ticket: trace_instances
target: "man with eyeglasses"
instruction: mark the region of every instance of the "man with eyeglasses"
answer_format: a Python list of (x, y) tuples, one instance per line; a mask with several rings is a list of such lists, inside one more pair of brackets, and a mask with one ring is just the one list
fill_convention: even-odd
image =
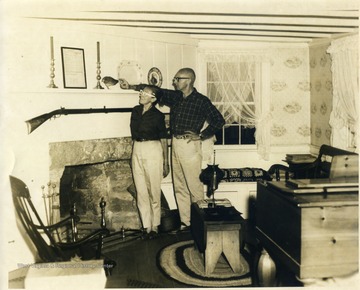
[[(204, 187), (199, 178), (201, 172), (202, 162), (202, 149), (201, 141), (212, 137), (216, 132), (222, 128), (225, 123), (224, 118), (207, 97), (199, 93), (194, 86), (196, 76), (194, 70), (190, 68), (182, 68), (177, 72), (172, 81), (173, 86), (176, 90), (170, 90), (158, 88), (156, 95), (160, 105), (166, 105), (170, 107), (170, 125), (172, 137), (172, 173), (175, 195), (181, 219), (181, 226), (180, 230), (185, 230), (189, 228), (190, 224), (190, 213), (191, 203), (204, 199)], [(120, 87), (126, 89), (131, 89), (140, 90), (142, 85), (131, 86), (124, 80), (120, 80)], [(207, 126), (203, 129), (206, 120)]]
[(157, 101), (154, 88), (146, 86), (139, 92), (139, 104), (132, 109), (130, 126), (133, 143), (132, 159), (131, 162), (134, 182), (137, 194), (137, 203), (144, 231), (143, 239), (156, 238), (161, 220), (161, 184), (162, 178), (167, 176), (169, 172), (169, 165), (167, 143), (167, 135), (164, 114), (155, 107)]

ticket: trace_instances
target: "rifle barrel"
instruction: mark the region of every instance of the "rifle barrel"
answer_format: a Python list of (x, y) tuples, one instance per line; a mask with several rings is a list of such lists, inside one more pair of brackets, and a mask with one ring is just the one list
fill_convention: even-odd
[(100, 113), (105, 113), (124, 112), (131, 112), (132, 110), (132, 108), (107, 108), (103, 107), (105, 108), (98, 108), (80, 109), (68, 109), (62, 108), (60, 109), (60, 113), (61, 115), (78, 114)]
[(28, 132), (28, 134), (32, 133), (32, 132), (46, 121), (54, 116), (59, 115), (81, 114), (100, 113), (119, 113), (132, 112), (132, 108), (109, 108), (103, 107), (105, 108), (100, 108), (78, 109), (69, 109), (61, 108), (38, 116), (26, 121)]

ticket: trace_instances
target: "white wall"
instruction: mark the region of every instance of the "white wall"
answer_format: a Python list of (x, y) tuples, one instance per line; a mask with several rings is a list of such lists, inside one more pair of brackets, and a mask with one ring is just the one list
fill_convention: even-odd
[[(83, 26), (76, 24), (65, 27), (57, 23), (42, 20), (26, 19), (19, 17), (13, 17), (7, 22), (13, 34), (7, 37), (6, 49), (5, 80), (4, 97), (1, 113), (3, 166), (2, 167), (3, 217), (7, 222), (4, 228), (3, 250), (6, 255), (4, 268), (9, 269), (16, 269), (18, 263), (29, 263), (35, 260), (16, 227), (8, 176), (13, 175), (23, 180), (28, 186), (36, 207), (44, 218), (44, 210), (41, 187), (49, 182), (49, 143), (54, 142), (130, 136), (129, 123), (130, 113), (89, 114), (85, 115), (68, 115), (47, 121), (29, 135), (25, 121), (42, 114), (64, 107), (68, 109), (77, 108), (132, 107), (138, 103), (138, 92), (123, 91), (117, 85), (109, 90), (99, 90), (93, 89), (96, 85), (96, 42), (100, 41), (101, 76), (110, 76), (117, 78), (119, 64), (125, 60), (139, 64), (139, 82), (147, 83), (147, 73), (151, 67), (156, 66), (162, 71), (164, 78), (162, 87), (169, 87), (173, 76), (180, 67), (196, 65), (196, 43), (190, 39), (176, 39), (172, 36), (135, 33), (131, 31), (104, 31), (94, 26)], [(63, 89), (60, 47), (72, 47), (84, 49), (88, 89)], [(50, 82), (50, 36), (54, 38), (55, 77), (54, 81), (58, 88), (54, 89), (46, 88)]]

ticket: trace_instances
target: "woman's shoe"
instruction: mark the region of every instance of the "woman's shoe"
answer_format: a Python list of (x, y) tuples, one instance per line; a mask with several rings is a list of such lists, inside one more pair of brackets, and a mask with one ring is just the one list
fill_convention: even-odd
[(141, 234), (141, 239), (144, 240), (149, 240), (150, 238), (150, 233), (146, 231), (143, 231), (142, 236)]
[(158, 232), (154, 231), (151, 231), (149, 234), (149, 239), (154, 239), (158, 237)]

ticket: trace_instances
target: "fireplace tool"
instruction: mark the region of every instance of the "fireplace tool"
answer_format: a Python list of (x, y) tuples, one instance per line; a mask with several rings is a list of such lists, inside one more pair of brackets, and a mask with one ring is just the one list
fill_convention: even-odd
[(104, 198), (105, 197), (101, 197), (101, 199), (99, 205), (101, 209), (101, 218), (100, 227), (102, 228), (106, 228), (106, 224), (105, 213), (106, 202)]
[[(111, 233), (103, 238), (104, 247), (105, 246), (110, 245), (114, 243), (115, 244), (119, 243), (119, 239), (124, 242), (127, 242), (135, 240), (140, 238), (141, 236), (142, 231), (138, 229), (125, 229), (123, 225), (120, 230), (115, 232)], [(101, 209), (101, 213), (100, 226), (102, 228), (107, 228), (106, 221), (106, 216), (105, 212), (106, 202), (104, 197), (101, 197), (101, 199), (99, 205)]]
[(42, 196), (44, 204), (46, 219), (48, 225), (52, 225), (54, 222), (53, 211), (54, 203), (54, 199), (56, 195), (55, 191), (56, 185), (56, 184), (49, 182), (47, 184), (47, 195), (45, 192), (45, 185), (41, 186), (42, 192)]
[(45, 187), (44, 185), (41, 186), (42, 192), (42, 196), (44, 204), (45, 211), (46, 217), (47, 225), (50, 225), (49, 218), (49, 212), (46, 199), (47, 199), (47, 197), (44, 191)]

